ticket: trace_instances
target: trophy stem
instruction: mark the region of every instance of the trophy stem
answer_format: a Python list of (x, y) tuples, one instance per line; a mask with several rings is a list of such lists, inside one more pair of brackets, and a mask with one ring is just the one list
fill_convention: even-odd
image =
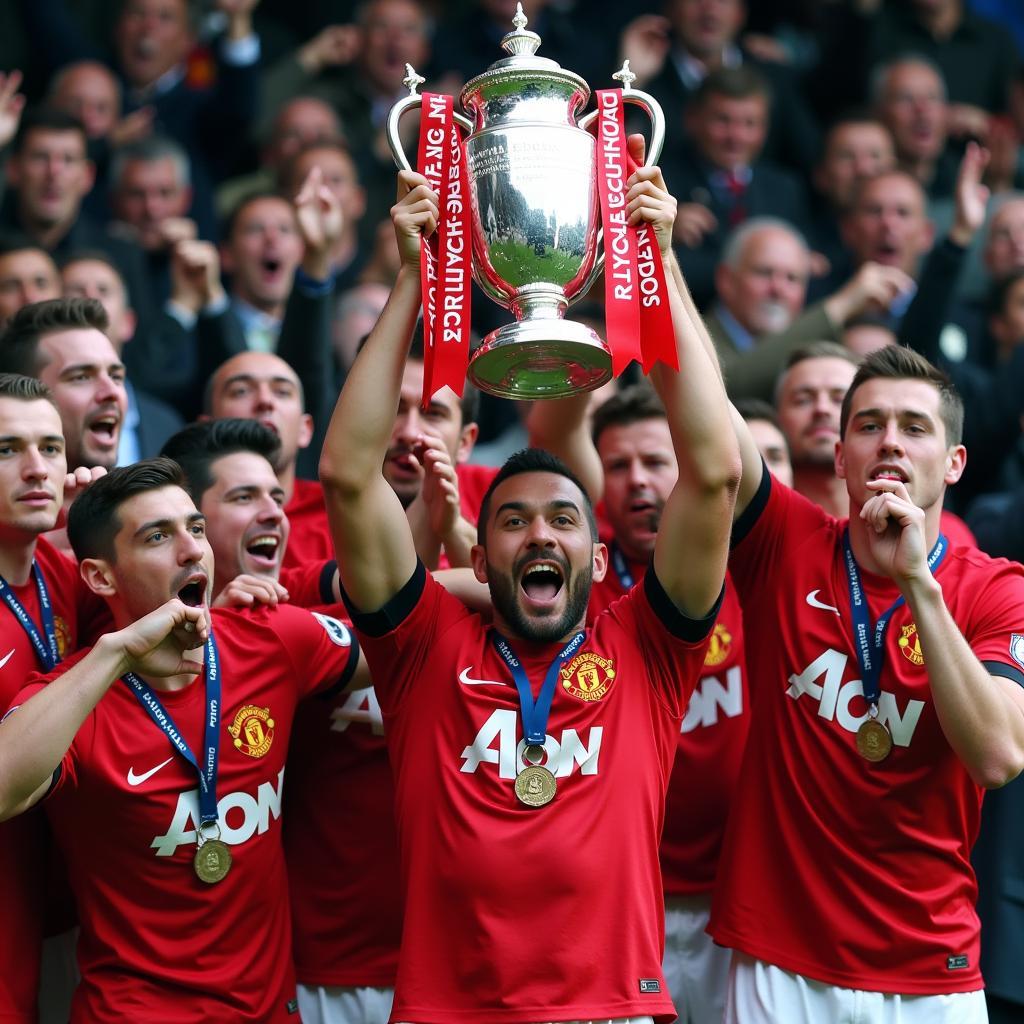
[(540, 317), (506, 325), (488, 335), (471, 360), (468, 375), (471, 382), (482, 391), (500, 397), (521, 400), (558, 398), (598, 388), (611, 379), (611, 359), (605, 345), (593, 330), (578, 322)]

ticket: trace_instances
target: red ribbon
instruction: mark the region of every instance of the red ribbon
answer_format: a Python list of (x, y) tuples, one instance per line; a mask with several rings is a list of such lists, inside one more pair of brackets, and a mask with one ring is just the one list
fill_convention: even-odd
[(469, 353), (471, 285), (470, 262), (470, 209), (465, 154), (458, 128), (454, 121), (452, 96), (424, 93), (418, 151), (418, 167), (440, 199), (438, 230), (429, 238), (421, 239), (421, 279), (424, 319), (424, 384), (422, 402), (425, 409), (435, 393), (446, 385), (461, 397), (463, 393)]
[(627, 149), (621, 89), (598, 90), (597, 175), (604, 231), (606, 323), (613, 374), (618, 377), (634, 358), (641, 362), (645, 375), (658, 360), (678, 371), (678, 358), (662, 260), (651, 225), (644, 223), (629, 227), (626, 211), (626, 180), (638, 168)]

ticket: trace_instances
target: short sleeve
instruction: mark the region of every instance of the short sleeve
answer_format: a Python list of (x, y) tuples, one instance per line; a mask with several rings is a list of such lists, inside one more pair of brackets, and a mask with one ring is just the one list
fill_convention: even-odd
[(965, 636), (973, 652), (990, 674), (1005, 677), (1024, 687), (1024, 566), (998, 559), (987, 567), (986, 580), (973, 606), (975, 614)]
[(642, 585), (635, 586), (621, 599), (595, 619), (594, 628), (600, 648), (606, 647), (604, 631), (613, 629), (625, 638), (625, 646), (635, 649), (644, 664), (645, 672), (659, 700), (675, 719), (684, 715), (691, 695), (701, 675), (710, 638), (722, 601), (721, 594), (711, 613), (704, 619), (694, 620), (682, 615), (671, 602), (652, 571), (647, 571)]
[(328, 696), (345, 688), (358, 666), (360, 648), (355, 635), (345, 621), (327, 614), (311, 612), (289, 605), (278, 605), (276, 609), (267, 612), (267, 619), (294, 667), (300, 698), (314, 694)]
[(420, 564), (409, 581), (383, 609), (369, 614), (353, 613), (353, 622), (369, 664), (375, 692), (382, 709), (388, 714), (397, 711), (413, 684), (425, 682), (424, 667), (443, 634), (476, 618), (459, 600), (448, 593)]

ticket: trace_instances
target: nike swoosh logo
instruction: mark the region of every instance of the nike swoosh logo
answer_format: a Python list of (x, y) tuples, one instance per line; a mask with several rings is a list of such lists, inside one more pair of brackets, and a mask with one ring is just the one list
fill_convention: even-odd
[(140, 775), (136, 775), (133, 768), (130, 768), (127, 775), (127, 781), (129, 785), (135, 787), (145, 782), (157, 772), (173, 760), (173, 755), (160, 764), (148, 771)]
[(16, 652), (16, 649), (11, 649), (0, 661), (0, 668), (2, 668), (11, 658)]
[(806, 602), (810, 607), (832, 612), (838, 616), (840, 613), (837, 607), (823, 603), (818, 599), (819, 589), (815, 589), (807, 594), (806, 598)]
[(469, 674), (469, 668), (465, 668), (459, 675), (459, 681), (464, 685), (470, 686), (473, 685), (493, 685), (502, 686), (506, 684), (493, 680), (472, 678)]

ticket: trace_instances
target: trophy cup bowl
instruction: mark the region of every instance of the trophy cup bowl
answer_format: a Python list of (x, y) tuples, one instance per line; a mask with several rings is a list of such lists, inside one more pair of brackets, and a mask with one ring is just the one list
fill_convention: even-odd
[[(459, 99), (472, 120), (457, 114), (456, 121), (467, 134), (464, 141), (471, 207), (473, 278), (486, 295), (515, 314), (516, 321), (489, 333), (473, 355), (467, 376), (475, 386), (495, 396), (524, 400), (560, 397), (597, 388), (611, 379), (611, 359), (606, 344), (590, 327), (564, 318), (567, 308), (586, 293), (603, 268), (604, 258), (598, 255), (600, 232), (599, 199), (595, 173), (595, 138), (586, 128), (596, 115), (579, 116), (591, 96), (586, 81), (551, 60), (534, 55), (541, 38), (527, 29), (520, 5), (514, 23), (517, 28), (501, 41), (508, 55), (465, 84)], [(423, 102), (415, 90), (423, 80), (410, 68), (406, 84), (411, 93), (393, 106), (388, 119), (388, 138), (398, 167), (410, 168), (397, 131), (401, 115)], [(658, 160), (664, 137), (664, 118), (655, 99), (629, 87), (628, 66), (615, 77), (624, 80), (624, 99), (645, 108), (654, 125), (647, 163)]]

